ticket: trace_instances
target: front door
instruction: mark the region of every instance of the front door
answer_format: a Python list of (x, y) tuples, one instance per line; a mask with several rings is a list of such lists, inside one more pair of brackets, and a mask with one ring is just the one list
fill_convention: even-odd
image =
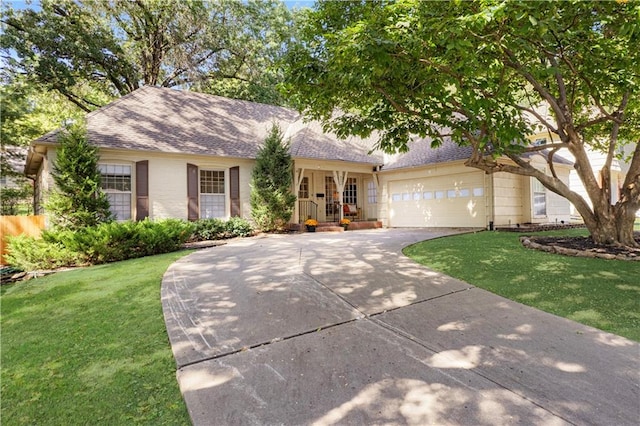
[(326, 175), (325, 178), (325, 204), (324, 208), (325, 216), (327, 221), (335, 221), (339, 220), (339, 201), (336, 185), (332, 175)]

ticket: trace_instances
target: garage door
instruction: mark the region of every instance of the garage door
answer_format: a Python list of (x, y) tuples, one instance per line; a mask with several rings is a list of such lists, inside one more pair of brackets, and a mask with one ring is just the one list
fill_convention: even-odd
[(456, 174), (418, 179), (389, 181), (389, 218), (391, 227), (486, 227), (486, 190), (484, 186), (484, 174), (479, 172)]

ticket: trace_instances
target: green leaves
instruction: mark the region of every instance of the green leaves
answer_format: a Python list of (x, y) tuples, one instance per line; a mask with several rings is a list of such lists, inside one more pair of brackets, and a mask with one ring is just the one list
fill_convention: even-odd
[[(489, 172), (500, 170), (527, 176), (540, 175), (527, 158), (509, 165), (491, 160), (506, 154), (517, 160), (525, 152), (536, 152), (536, 148), (529, 146), (528, 138), (540, 131), (556, 135), (557, 147), (566, 147), (581, 163), (575, 168), (586, 171), (581, 176), (590, 195), (591, 203), (584, 203), (579, 195), (557, 179), (550, 178), (547, 187), (581, 205), (590, 204), (606, 210), (612, 203), (598, 186), (585, 152), (585, 145), (614, 152), (619, 142), (640, 140), (640, 107), (637, 94), (640, 87), (640, 5), (636, 2), (602, 2), (566, 1), (507, 2), (498, 0), (435, 2), (405, 0), (398, 2), (343, 2), (321, 1), (306, 17), (300, 39), (286, 58), (286, 88), (299, 109), (312, 118), (321, 120), (339, 135), (367, 136), (376, 131), (379, 136), (378, 146), (386, 152), (405, 151), (411, 135), (441, 139), (449, 134), (455, 143), (472, 146), (473, 155), (468, 164)], [(640, 169), (640, 156), (635, 156), (629, 170), (637, 174)], [(584, 208), (582, 217), (596, 214)], [(640, 201), (634, 198), (631, 203), (640, 207)]]
[(289, 144), (284, 142), (282, 132), (277, 125), (273, 124), (263, 146), (258, 153), (252, 174), (251, 189), (251, 199), (252, 217), (260, 229), (267, 232), (283, 229), (292, 216), (296, 197), (291, 191), (293, 171), (293, 163), (289, 150)]
[(284, 102), (275, 89), (275, 84), (282, 78), (274, 64), (291, 37), (292, 14), (282, 3), (274, 1), (229, 1), (204, 2), (197, 0), (148, 0), (142, 1), (78, 0), (41, 0), (39, 9), (16, 10), (8, 6), (2, 10), (3, 32), (0, 36), (0, 46), (8, 59), (8, 73), (13, 80), (21, 74), (31, 83), (56, 91), (87, 112), (106, 103), (94, 94), (111, 97), (125, 95), (142, 85), (177, 86), (193, 87), (202, 91), (262, 101)]
[(112, 220), (108, 198), (101, 188), (101, 175), (98, 169), (98, 151), (96, 147), (89, 144), (84, 128), (80, 126), (75, 126), (69, 129), (61, 131), (58, 138), (59, 147), (56, 152), (57, 154), (52, 176), (56, 186), (56, 190), (51, 196), (46, 209), (51, 212), (51, 220), (57, 226), (72, 229), (78, 229)]

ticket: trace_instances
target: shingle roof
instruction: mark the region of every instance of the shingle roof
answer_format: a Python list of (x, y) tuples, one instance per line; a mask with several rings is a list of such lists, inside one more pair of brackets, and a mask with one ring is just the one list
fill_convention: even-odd
[[(392, 156), (386, 162), (380, 151), (373, 151), (375, 140), (352, 137), (342, 140), (330, 132), (324, 132), (318, 121), (305, 122), (298, 112), (291, 109), (193, 92), (146, 86), (86, 115), (88, 139), (98, 147), (107, 148), (245, 158), (255, 158), (273, 123), (278, 124), (284, 133), (285, 138), (291, 140), (291, 153), (294, 158), (303, 158), (351, 162), (378, 165), (385, 163), (383, 170), (392, 170), (466, 159), (472, 154), (472, 147), (459, 147), (447, 137), (439, 148), (431, 148), (431, 138), (416, 139), (409, 143), (409, 152)], [(35, 143), (55, 143), (58, 130), (38, 138)]]
[(403, 168), (407, 168), (446, 162), (466, 159), (470, 157), (472, 153), (472, 147), (468, 146), (459, 146), (452, 142), (450, 138), (446, 137), (440, 146), (436, 148), (431, 147), (432, 140), (428, 138), (415, 139), (408, 144), (409, 151), (405, 153), (395, 155), (385, 162), (383, 170), (391, 170)]
[[(146, 86), (131, 93), (87, 115), (87, 131), (90, 142), (100, 147), (148, 151), (153, 151), (247, 158), (254, 159), (273, 122), (285, 129), (298, 118), (298, 113), (287, 108), (238, 100), (192, 92)], [(40, 141), (55, 141), (55, 133), (43, 136)]]
[(295, 158), (307, 158), (329, 160), (335, 160), (380, 165), (383, 161), (383, 155), (379, 152), (372, 152), (375, 142), (373, 139), (363, 139), (355, 137), (350, 137), (344, 140), (340, 139), (334, 134), (330, 132), (324, 132), (320, 123), (315, 121), (307, 123), (294, 123), (286, 136), (291, 138), (291, 155)]

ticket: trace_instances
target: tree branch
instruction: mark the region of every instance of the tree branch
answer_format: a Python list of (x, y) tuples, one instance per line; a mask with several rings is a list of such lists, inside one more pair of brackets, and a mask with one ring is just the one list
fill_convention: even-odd
[(519, 110), (527, 112), (533, 115), (537, 118), (540, 123), (548, 129), (557, 134), (559, 130), (548, 121), (540, 114), (532, 108), (530, 108), (522, 106), (516, 106)]

